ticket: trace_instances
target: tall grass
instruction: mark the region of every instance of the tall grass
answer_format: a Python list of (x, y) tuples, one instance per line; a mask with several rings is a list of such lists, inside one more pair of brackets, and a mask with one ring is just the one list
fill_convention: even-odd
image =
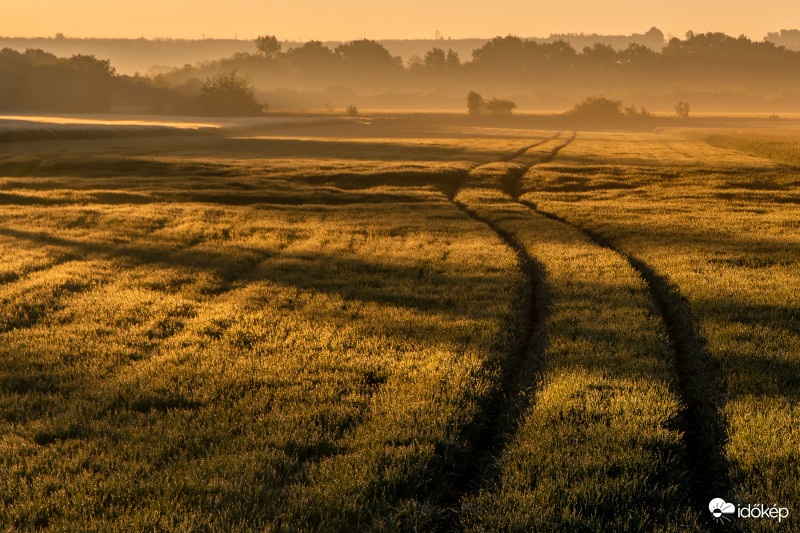
[[(587, 530), (700, 530), (711, 518), (692, 490), (696, 449), (685, 433), (709, 430), (682, 417), (696, 397), (678, 387), (690, 365), (675, 365), (668, 329), (651, 296), (667, 291), (693, 330), (701, 355), (723, 382), (694, 378), (693, 387), (725, 401), (712, 406), (729, 438), (715, 441), (728, 470), (718, 472), (729, 501), (791, 505), (798, 495), (798, 294), (797, 179), (786, 164), (668, 134), (567, 133), (489, 128), (387, 118), (284, 129), (256, 125), (232, 134), (10, 142), (0, 145), (0, 530), (100, 531)], [(533, 279), (550, 304), (538, 317), (528, 357), (517, 356), (527, 321), (524, 297)], [(543, 270), (535, 280), (519, 262), (509, 242)], [(736, 521), (728, 529), (768, 529), (773, 522)], [(664, 282), (649, 288), (642, 275)]]
[[(794, 429), (798, 424), (797, 400), (800, 389), (796, 364), (800, 358), (800, 336), (797, 331), (800, 245), (795, 226), (799, 213), (787, 173), (774, 163), (688, 141), (681, 141), (686, 150), (715, 153), (709, 162), (700, 157), (675, 177), (652, 171), (671, 162), (670, 156), (650, 156), (637, 162), (621, 158), (610, 161), (609, 171), (633, 176), (639, 188), (622, 192), (611, 187), (589, 193), (563, 192), (543, 185), (552, 173), (582, 177), (584, 169), (576, 161), (605, 157), (591, 141), (565, 149), (565, 159), (531, 173), (524, 198), (538, 203), (539, 207), (599, 234), (621, 250), (643, 261), (673, 284), (687, 300), (713, 364), (723, 380), (724, 403), (718, 406), (717, 415), (727, 429), (728, 439), (721, 451), (726, 460), (729, 472), (718, 472), (718, 476), (729, 476), (731, 494), (707, 494), (740, 504), (766, 503), (792, 507), (800, 492), (800, 480), (796, 467), (800, 442)], [(619, 151), (645, 148), (651, 154), (658, 153), (660, 142), (655, 138), (646, 143), (635, 137), (617, 140)], [(769, 530), (777, 525), (770, 520), (751, 520), (737, 524), (744, 530)], [(792, 517), (785, 528), (792, 529), (796, 519)], [(707, 178), (698, 184), (698, 176)]]
[(481, 399), (490, 390), (511, 339), (519, 281), (512, 256), (488, 230), (474, 224), (432, 192), (404, 192), (410, 203), (377, 201), (342, 207), (215, 207), (210, 205), (5, 207), (0, 215), (4, 268), (17, 274), (2, 285), (1, 346), (4, 497), (1, 522), (12, 528), (135, 530), (141, 529), (190, 530), (205, 527), (240, 530), (432, 527), (442, 519), (441, 500), (449, 491), (448, 477), (470, 441), (469, 432), (480, 416)]
[(462, 506), (463, 527), (467, 530), (555, 531), (692, 530), (699, 527), (688, 503), (687, 466), (681, 431), (681, 409), (665, 333), (641, 280), (623, 258), (594, 244), (573, 228), (529, 211), (497, 190), (467, 188), (455, 199), (505, 231), (510, 233), (543, 265), (550, 304), (546, 322), (545, 373), (529, 381), (540, 385), (525, 391), (518, 401), (528, 404), (511, 443), (499, 457), (496, 475), (481, 492), (467, 499)]

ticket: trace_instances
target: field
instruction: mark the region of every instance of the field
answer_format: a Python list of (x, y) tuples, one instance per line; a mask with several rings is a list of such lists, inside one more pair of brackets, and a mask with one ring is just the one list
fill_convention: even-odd
[(789, 508), (782, 520), (732, 517), (724, 531), (796, 530), (800, 494), (800, 187), (800, 133), (776, 126), (672, 129), (655, 132), (544, 131), (507, 121), (499, 126), (453, 117), (394, 116), (205, 127), (138, 124), (0, 130), (0, 529), (12, 531), (704, 531), (718, 527), (708, 507), (710, 499)]

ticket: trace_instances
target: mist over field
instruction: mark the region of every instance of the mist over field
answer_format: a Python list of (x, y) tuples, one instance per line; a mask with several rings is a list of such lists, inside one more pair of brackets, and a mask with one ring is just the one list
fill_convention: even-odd
[(692, 31), (678, 39), (653, 28), (632, 35), (554, 34), (547, 38), (285, 41), (267, 33), (253, 40), (0, 39), (0, 531), (301, 531), (566, 532), (577, 531), (798, 531), (800, 524), (800, 149), (800, 31), (770, 32), (763, 40)]
[[(471, 91), (513, 101), (521, 111), (564, 111), (590, 96), (601, 96), (658, 112), (671, 112), (679, 101), (687, 101), (699, 112), (795, 112), (800, 110), (798, 32), (785, 30), (768, 34), (762, 42), (718, 33), (694, 34), (670, 38), (654, 27), (646, 32), (625, 36), (568, 34), (526, 39), (510, 35), (491, 39), (392, 41), (357, 40), (346, 42), (282, 42), (270, 35), (270, 48), (259, 48), (258, 41), (107, 40), (43, 39), (2, 39), (0, 57), (0, 111), (97, 112), (205, 114), (223, 113), (185, 104), (200, 93), (207, 80), (235, 72), (249, 83), (257, 100), (273, 111), (342, 111), (351, 105), (362, 108), (404, 110), (464, 110), (464, 96)], [(249, 114), (254, 111), (230, 109), (227, 114)]]

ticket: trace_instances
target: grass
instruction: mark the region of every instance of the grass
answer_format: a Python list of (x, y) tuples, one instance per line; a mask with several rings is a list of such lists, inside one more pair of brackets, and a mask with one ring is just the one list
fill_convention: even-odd
[[(264, 531), (703, 530), (711, 527), (708, 499), (790, 505), (798, 499), (798, 292), (797, 181), (789, 156), (764, 153), (765, 131), (625, 133), (563, 132), (477, 126), (453, 119), (385, 116), (321, 123), (231, 125), (215, 133), (96, 138), (5, 139), (0, 155), (0, 529), (28, 531)], [(773, 522), (735, 519), (729, 530), (769, 530)], [(703, 495), (697, 464), (719, 480)]]
[(681, 433), (681, 407), (664, 330), (655, 313), (642, 281), (622, 257), (593, 243), (575, 229), (532, 212), (495, 189), (466, 188), (455, 199), (511, 235), (542, 264), (549, 298), (543, 364), (531, 366), (528, 384), (517, 400), (524, 404), (515, 434), (498, 460), (495, 476), (483, 490), (463, 501), (462, 516), (464, 530), (558, 531), (689, 530), (699, 527), (688, 502), (687, 466)]
[(469, 445), (468, 433), (505, 352), (517, 288), (513, 257), (488, 230), (475, 226), (430, 191), (410, 191), (408, 203), (377, 202), (343, 207), (256, 206), (215, 208), (204, 205), (7, 208), (2, 218), (3, 249), (33, 248), (39, 254), (14, 258), (5, 269), (27, 273), (2, 288), (3, 390), (5, 490), (4, 522), (20, 529), (43, 524), (57, 530), (83, 523), (88, 529), (193, 528), (201, 524), (248, 529), (342, 528), (359, 522), (364, 529), (434, 523), (441, 517), (433, 510), (446, 487), (447, 471)]
[[(643, 142), (640, 136), (617, 140), (618, 150), (602, 173), (634, 176), (638, 187), (629, 191), (611, 187), (599, 190), (565, 191), (546, 185), (553, 175), (585, 177), (579, 161), (604, 158), (603, 135), (601, 139), (575, 143), (563, 151), (564, 159), (530, 173), (523, 198), (537, 203), (539, 207), (603, 237), (620, 250), (642, 261), (667, 279), (686, 299), (714, 369), (722, 378), (721, 391), (714, 391), (715, 383), (695, 383), (699, 394), (724, 396), (716, 412), (728, 432), (721, 451), (729, 470), (717, 472), (730, 483), (729, 500), (740, 504), (766, 502), (791, 506), (800, 490), (796, 466), (800, 443), (793, 429), (798, 423), (796, 403), (799, 391), (795, 364), (800, 360), (800, 338), (797, 330), (798, 288), (798, 239), (794, 227), (798, 214), (790, 175), (781, 164), (735, 152), (696, 145), (696, 141), (680, 141), (690, 163), (673, 177), (659, 170), (672, 162), (672, 156), (661, 151), (657, 138)], [(738, 526), (746, 530), (770, 530), (776, 524), (752, 521)], [(694, 153), (717, 152), (707, 159)], [(766, 187), (753, 187), (752, 183), (766, 183)], [(792, 518), (786, 528), (795, 527)]]

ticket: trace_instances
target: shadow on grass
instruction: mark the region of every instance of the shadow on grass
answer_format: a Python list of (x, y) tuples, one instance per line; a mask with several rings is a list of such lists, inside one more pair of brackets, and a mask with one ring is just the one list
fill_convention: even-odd
[[(148, 264), (211, 271), (223, 281), (217, 292), (230, 290), (232, 282), (242, 279), (250, 281), (267, 280), (277, 284), (341, 296), (346, 299), (357, 300), (425, 312), (445, 313), (454, 317), (460, 316), (453, 299), (432, 293), (426, 295), (425, 289), (436, 291), (441, 288), (486, 282), (486, 276), (466, 275), (456, 277), (427, 268), (422, 264), (403, 265), (386, 261), (371, 261), (358, 258), (314, 252), (289, 254), (273, 249), (223, 244), (210, 248), (185, 247), (178, 248), (176, 243), (166, 243), (147, 246), (117, 245), (59, 237), (44, 233), (5, 228), (0, 228), (0, 234), (34, 243), (63, 247), (68, 253), (82, 257), (98, 256), (103, 258), (122, 259), (136, 265)], [(392, 280), (392, 291), (387, 290), (388, 280)], [(477, 317), (490, 316), (478, 311)], [(398, 291), (397, 286), (402, 286), (404, 290)]]
[[(672, 282), (648, 264), (632, 255), (620, 251), (611, 239), (587, 229), (573, 224), (554, 214), (539, 210), (532, 202), (522, 201), (527, 207), (552, 219), (577, 228), (595, 243), (623, 256), (644, 280), (666, 326), (674, 356), (674, 362), (680, 394), (685, 406), (683, 425), (688, 456), (692, 469), (690, 483), (693, 505), (699, 512), (705, 510), (709, 501), (720, 494), (731, 494), (732, 488), (728, 464), (724, 451), (728, 439), (727, 426), (721, 411), (727, 400), (727, 392), (721, 370), (711, 357), (705, 339), (699, 330), (690, 305)], [(704, 512), (700, 515), (709, 519)]]

